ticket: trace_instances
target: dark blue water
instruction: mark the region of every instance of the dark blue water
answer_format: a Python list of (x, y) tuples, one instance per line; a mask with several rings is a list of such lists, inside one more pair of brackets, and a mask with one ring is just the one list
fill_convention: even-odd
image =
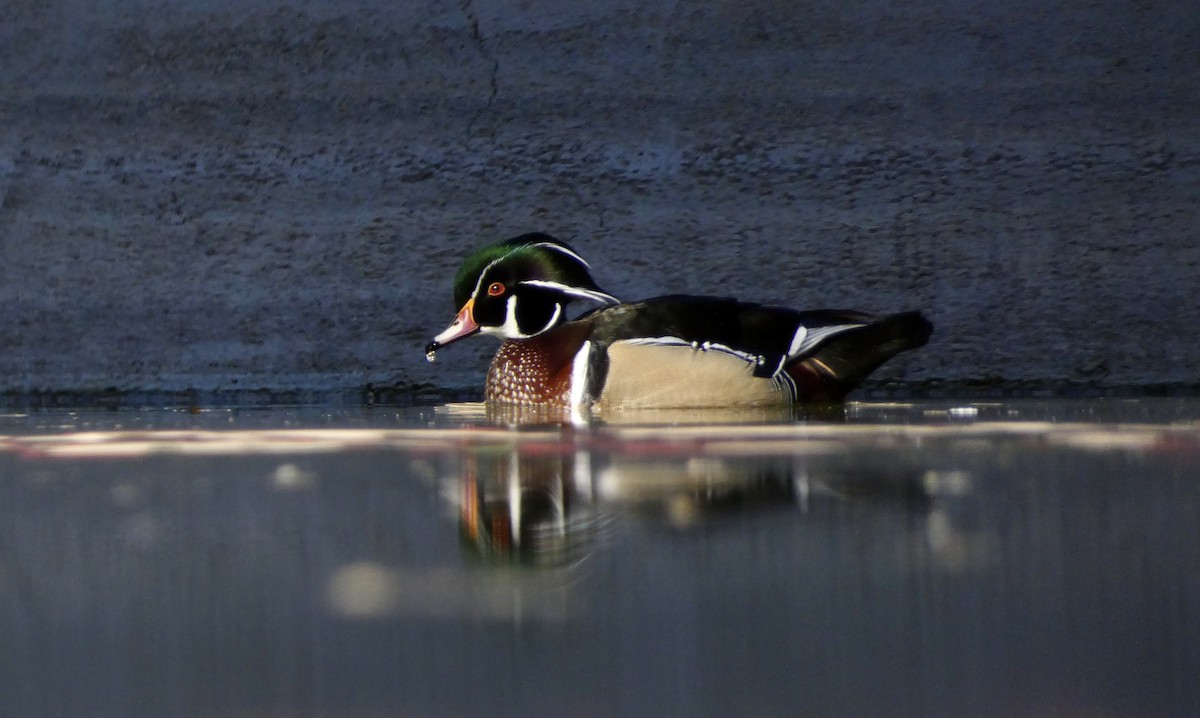
[(1194, 716), (1200, 708), (1200, 403), (1178, 402), (890, 406), (861, 405), (834, 419), (723, 426), (496, 427), (466, 409), (131, 411), (8, 415), (0, 423), (0, 716), (626, 716), (630, 715), (737, 716)]

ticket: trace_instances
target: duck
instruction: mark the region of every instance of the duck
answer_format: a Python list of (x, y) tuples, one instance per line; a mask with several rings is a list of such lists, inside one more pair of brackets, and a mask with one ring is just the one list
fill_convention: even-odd
[[(926, 345), (934, 327), (920, 311), (906, 311), (880, 316), (853, 310), (822, 309), (801, 311), (723, 297), (675, 294), (625, 302), (600, 287), (593, 278), (590, 266), (572, 246), (546, 233), (530, 232), (487, 246), (467, 256), (453, 280), (455, 319), (426, 345), (426, 358), (432, 362), (440, 349), (475, 335), (492, 335), (502, 342), (487, 371), (484, 387), (485, 404), (545, 407), (569, 411), (574, 418), (634, 409), (684, 409), (781, 406), (839, 403), (880, 366), (898, 354)], [(567, 307), (577, 302), (593, 307), (571, 318)]]

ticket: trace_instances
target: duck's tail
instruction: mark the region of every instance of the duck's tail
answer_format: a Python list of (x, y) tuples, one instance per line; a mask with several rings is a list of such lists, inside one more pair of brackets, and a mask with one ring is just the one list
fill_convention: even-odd
[(784, 369), (796, 384), (797, 400), (803, 402), (840, 402), (851, 391), (860, 385), (874, 370), (899, 353), (921, 347), (928, 342), (934, 327), (919, 311), (908, 311), (887, 316), (865, 325), (837, 333), (825, 341), (813, 352), (788, 364)]

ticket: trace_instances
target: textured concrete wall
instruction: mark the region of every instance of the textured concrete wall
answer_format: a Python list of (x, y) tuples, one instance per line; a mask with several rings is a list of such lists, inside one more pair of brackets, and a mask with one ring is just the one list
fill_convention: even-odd
[(0, 390), (331, 388), (392, 384), (477, 385), (494, 341), (455, 346), (429, 366), (421, 345), (452, 316), (449, 281), (463, 253), (480, 244), (536, 228), (567, 238), (591, 259), (600, 283), (627, 298), (677, 291), (728, 294), (798, 307), (839, 306), (876, 310), (924, 308), (938, 325), (933, 344), (883, 373), (903, 379), (1094, 380), (1109, 384), (1200, 381), (1200, 248), (1200, 16), (1191, 0), (1122, 3), (835, 0), (686, 3), (665, 0), (378, 2), (8, 0), (0, 12)]

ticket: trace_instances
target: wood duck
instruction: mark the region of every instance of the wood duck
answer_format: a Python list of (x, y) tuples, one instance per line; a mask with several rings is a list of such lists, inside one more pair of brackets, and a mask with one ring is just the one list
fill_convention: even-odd
[[(504, 340), (487, 373), (484, 396), (488, 402), (569, 409), (574, 415), (634, 408), (761, 406), (840, 401), (879, 366), (898, 353), (925, 345), (933, 327), (919, 312), (911, 311), (879, 317), (856, 311), (833, 310), (797, 311), (726, 298), (672, 295), (625, 303), (597, 286), (584, 259), (567, 244), (546, 234), (531, 232), (482, 249), (467, 258), (454, 279), (454, 301), (458, 311), (454, 321), (425, 347), (430, 362), (438, 349), (478, 333), (494, 335)], [(566, 306), (575, 300), (601, 305), (571, 320), (566, 316)]]

